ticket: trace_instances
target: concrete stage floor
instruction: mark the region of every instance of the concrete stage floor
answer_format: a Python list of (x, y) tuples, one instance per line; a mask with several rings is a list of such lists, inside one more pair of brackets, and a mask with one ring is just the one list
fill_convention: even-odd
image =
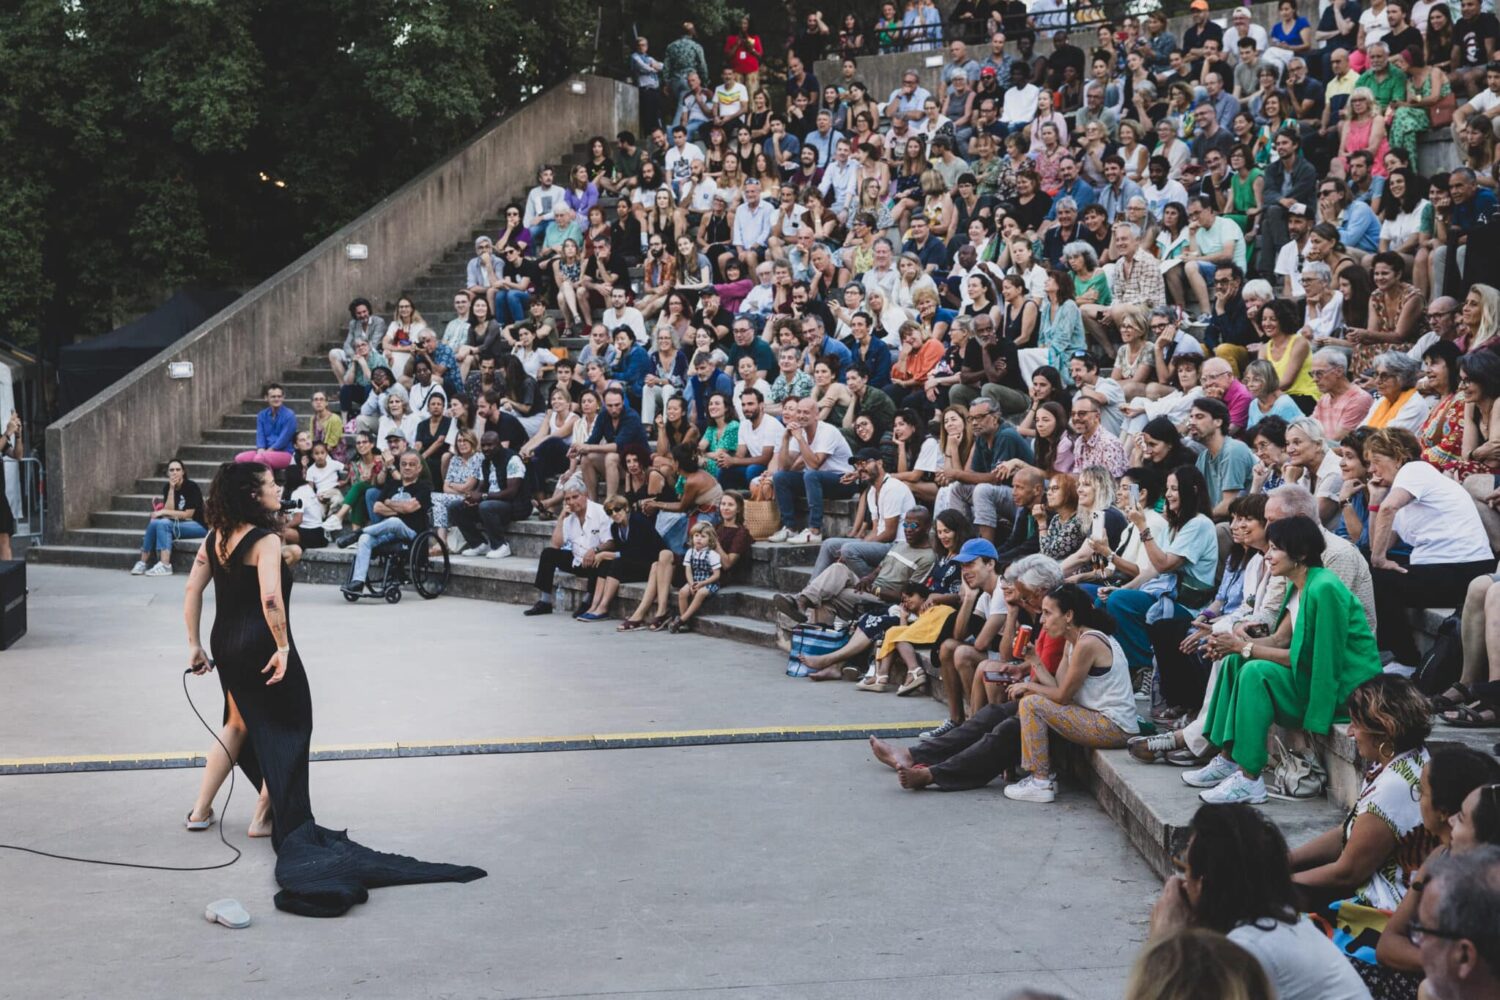
[[(220, 872), (172, 873), (77, 865), (0, 850), (0, 997), (638, 997), (835, 998), (994, 998), (1026, 985), (1085, 1000), (1118, 997), (1159, 883), (1087, 794), (1068, 789), (1052, 807), (1008, 802), (996, 788), (964, 794), (904, 793), (859, 740), (319, 762), (311, 769), (317, 818), (374, 848), (488, 868), (491, 877), (471, 884), (384, 888), (342, 920), (315, 921), (275, 912), (270, 844), (244, 838), (252, 793), (237, 785), (226, 831), (246, 857)], [(889, 725), (938, 719), (942, 712), (929, 699), (859, 698), (850, 685), (789, 681), (774, 652), (697, 636), (625, 635), (558, 616), (526, 620), (517, 607), (453, 599), (347, 606), (331, 586), (296, 589), (292, 624), (313, 685), (316, 746), (476, 740), (772, 726)], [(30, 635), (0, 658), (0, 761), (203, 752), (210, 740), (182, 700), (181, 578), (144, 580), (96, 570), (30, 567)], [(69, 854), (170, 865), (214, 864), (229, 855), (215, 834), (185, 834), (181, 825), (201, 772), (171, 769), (0, 776), (0, 841)], [(244, 932), (218, 928), (201, 919), (205, 902), (236, 896), (255, 920)], [(188, 679), (200, 711), (214, 721), (220, 706), (216, 681)]]

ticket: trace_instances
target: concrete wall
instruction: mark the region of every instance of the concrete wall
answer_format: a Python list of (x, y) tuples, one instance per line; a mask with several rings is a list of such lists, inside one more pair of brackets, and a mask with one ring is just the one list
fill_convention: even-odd
[[(909, 68), (917, 68), (921, 78), (921, 85), (930, 92), (938, 94), (941, 83), (941, 66), (927, 68), (923, 65), (926, 58), (941, 56), (946, 59), (945, 51), (865, 56), (858, 58), (858, 76), (868, 84), (871, 97), (882, 102), (899, 87), (902, 74)], [(1252, 12), (1252, 22), (1267, 27), (1276, 21), (1277, 2), (1248, 4)], [(838, 80), (841, 74), (841, 63), (838, 58), (819, 60), (812, 71), (820, 81)], [(1094, 27), (1081, 25), (1074, 33), (1073, 41), (1087, 52), (1092, 49)], [(1227, 27), (1229, 11), (1239, 5), (1222, 0), (1212, 0), (1213, 17)], [(1180, 39), (1183, 31), (1192, 22), (1187, 15), (1169, 19), (1169, 30)], [(1036, 48), (1037, 53), (1045, 55), (1052, 52), (1051, 32), (1039, 32)], [(988, 51), (988, 44), (970, 43), (972, 57), (981, 60)], [(1014, 42), (1008, 39), (1007, 50), (1015, 55)]]
[[(417, 177), (95, 399), (46, 428), (48, 482), (51, 490), (48, 534), (86, 526), (90, 510), (103, 508), (108, 497), (136, 479), (150, 474), (182, 444), (190, 442), (244, 398), (260, 395), (264, 381), (285, 369), (289, 359), (309, 352), (347, 322), (347, 302), (361, 294), (380, 301), (421, 271), (532, 176), (539, 162), (556, 160), (592, 134), (611, 136), (639, 121), (636, 88), (599, 76), (578, 76), (548, 90), (484, 130), (467, 145)], [(165, 374), (168, 361), (193, 361), (194, 378), (173, 381)], [(370, 254), (366, 261), (345, 260), (347, 243), (366, 243)], [(583, 84), (585, 94), (570, 92), (574, 84)]]

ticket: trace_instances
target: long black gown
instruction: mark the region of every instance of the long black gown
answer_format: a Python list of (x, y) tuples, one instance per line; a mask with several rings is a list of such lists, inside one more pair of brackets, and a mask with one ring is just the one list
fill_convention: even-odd
[(421, 862), (409, 857), (373, 851), (348, 839), (346, 831), (329, 830), (314, 823), (308, 780), (312, 709), (307, 678), (290, 631), (291, 569), (281, 566), (281, 587), (291, 648), (283, 680), (270, 686), (261, 672), (277, 648), (261, 609), (257, 568), (242, 562), (247, 548), (271, 532), (256, 527), (245, 534), (223, 564), (219, 562), (216, 532), (205, 539), (215, 587), (216, 611), (210, 642), (221, 686), (232, 697), (247, 728), (248, 742), (239, 755), (238, 765), (257, 790), (265, 780), (273, 809), (272, 845), (278, 854), (275, 875), (281, 890), (273, 900), (278, 909), (309, 916), (337, 916), (368, 899), (367, 889), (392, 885), (449, 881), (466, 882), (487, 876), (484, 870), (473, 867)]

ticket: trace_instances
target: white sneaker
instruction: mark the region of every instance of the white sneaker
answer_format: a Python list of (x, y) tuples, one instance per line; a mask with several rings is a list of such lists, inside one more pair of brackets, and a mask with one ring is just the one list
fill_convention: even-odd
[(479, 545), (468, 548), (461, 551), (460, 555), (466, 557), (480, 557), (485, 556), (491, 551), (487, 543), (480, 543)]
[(815, 531), (809, 528), (802, 531), (791, 536), (789, 540), (791, 544), (820, 544), (822, 539), (821, 532)]
[(342, 531), (343, 527), (343, 519), (335, 515), (329, 515), (324, 521), (322, 525), (325, 534), (337, 533)]
[(169, 564), (160, 562), (145, 571), (144, 575), (150, 577), (161, 577), (173, 575), (173, 570)]
[(1041, 803), (1050, 803), (1056, 799), (1056, 780), (1040, 780), (1031, 775), (1018, 782), (1006, 785), (1003, 791), (1006, 797), (1014, 800)]
[(1239, 772), (1239, 766), (1220, 752), (1203, 768), (1186, 771), (1182, 774), (1182, 781), (1191, 787), (1202, 788), (1214, 788), (1230, 776)]
[(1200, 792), (1199, 796), (1202, 801), (1208, 804), (1261, 804), (1267, 802), (1267, 794), (1263, 779), (1258, 777), (1253, 779), (1247, 777), (1240, 769), (1236, 768), (1234, 772), (1214, 787)]
[(142, 560), (138, 560), (131, 569), (131, 575), (136, 576), (144, 575), (148, 569), (148, 564)]
[(766, 540), (769, 543), (785, 543), (789, 541), (793, 534), (788, 528), (782, 527), (770, 535)]
[(492, 549), (486, 554), (486, 558), (493, 559), (503, 559), (511, 557), (512, 551), (508, 544), (502, 543), (499, 547)]

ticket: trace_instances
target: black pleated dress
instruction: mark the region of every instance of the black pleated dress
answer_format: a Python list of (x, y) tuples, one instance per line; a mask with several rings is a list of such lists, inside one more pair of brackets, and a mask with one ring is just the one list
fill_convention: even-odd
[(275, 875), (281, 890), (273, 900), (278, 909), (309, 916), (337, 916), (368, 899), (368, 889), (393, 885), (449, 881), (467, 882), (486, 876), (486, 871), (473, 867), (421, 862), (409, 857), (373, 851), (348, 839), (347, 832), (327, 829), (314, 823), (308, 780), (312, 711), (308, 681), (290, 630), (291, 571), (281, 566), (281, 595), (288, 614), (289, 665), (281, 682), (268, 686), (262, 670), (275, 652), (276, 642), (265, 622), (260, 600), (257, 568), (242, 562), (247, 549), (270, 532), (256, 528), (246, 533), (223, 564), (218, 559), (216, 532), (204, 539), (215, 584), (216, 614), (209, 642), (222, 689), (233, 696), (249, 737), (237, 764), (257, 790), (265, 780), (273, 809), (272, 845), (278, 854)]

